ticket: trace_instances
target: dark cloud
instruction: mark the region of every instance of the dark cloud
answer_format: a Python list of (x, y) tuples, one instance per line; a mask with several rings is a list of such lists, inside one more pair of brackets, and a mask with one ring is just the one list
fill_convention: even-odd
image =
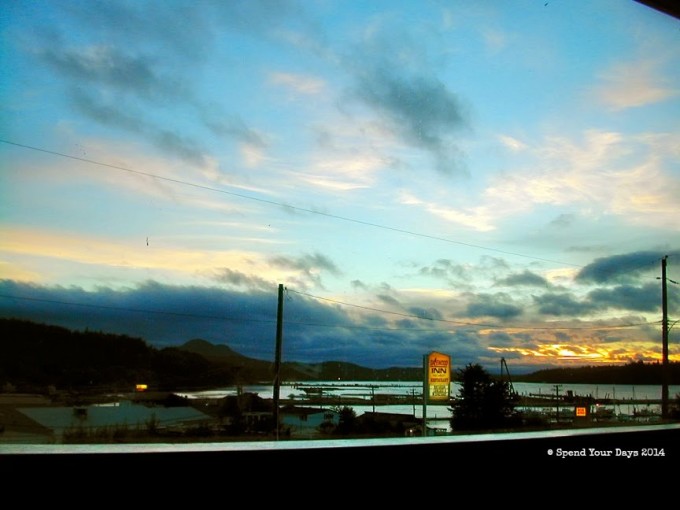
[(164, 152), (174, 154), (184, 160), (202, 166), (206, 164), (206, 152), (200, 148), (200, 143), (192, 138), (177, 132), (164, 129), (155, 129), (151, 127), (148, 131), (152, 142)]
[(143, 120), (145, 118), (138, 112), (132, 113), (133, 107), (121, 108), (119, 104), (106, 103), (95, 99), (92, 94), (87, 93), (81, 87), (73, 89), (71, 95), (72, 103), (80, 113), (100, 124), (117, 127), (133, 133), (144, 133), (149, 127), (148, 123)]
[(469, 269), (462, 265), (454, 263), (453, 261), (446, 259), (440, 259), (430, 266), (422, 267), (419, 271), (420, 274), (450, 281), (468, 279), (469, 277)]
[(499, 293), (494, 295), (482, 294), (474, 297), (473, 301), (467, 305), (467, 312), (470, 317), (493, 317), (505, 320), (515, 318), (522, 314), (522, 309), (511, 302), (511, 298), (507, 294)]
[(438, 310), (433, 308), (413, 307), (408, 307), (408, 313), (425, 319), (434, 320), (440, 320), (443, 318), (441, 312)]
[(201, 166), (206, 163), (206, 152), (197, 141), (167, 129), (158, 124), (147, 121), (145, 116), (138, 113), (132, 105), (123, 108), (121, 103), (112, 103), (95, 99), (92, 94), (87, 93), (80, 89), (75, 89), (72, 95), (74, 105), (80, 113), (103, 125), (119, 128), (129, 132), (142, 135), (161, 151), (174, 155), (187, 162)]
[(498, 280), (496, 283), (500, 285), (517, 286), (546, 287), (550, 285), (545, 278), (530, 271), (526, 270), (523, 273), (513, 274), (503, 279)]
[(575, 216), (572, 214), (561, 214), (556, 218), (552, 220), (549, 224), (551, 226), (561, 228), (565, 228), (571, 226), (575, 220)]
[(366, 290), (369, 288), (366, 284), (359, 280), (352, 280), (351, 283), (352, 288), (362, 290)]
[[(589, 300), (598, 307), (603, 308), (610, 308), (634, 311), (647, 312), (661, 311), (661, 288), (659, 283), (651, 283), (643, 286), (622, 285), (608, 289), (598, 289), (591, 291), (588, 295)], [(678, 299), (674, 299), (676, 304)]]
[(160, 75), (152, 60), (138, 55), (128, 55), (115, 48), (105, 46), (101, 47), (73, 50), (61, 48), (56, 50), (51, 48), (44, 51), (42, 55), (42, 59), (60, 73), (74, 80), (81, 85), (87, 84), (95, 85), (120, 92), (129, 93), (155, 102), (162, 98), (166, 100), (178, 97), (186, 93), (183, 86), (174, 78)]
[(270, 292), (252, 291), (248, 294), (216, 288), (171, 286), (148, 281), (131, 289), (115, 290), (103, 287), (91, 292), (78, 287), (45, 287), (4, 281), (0, 283), (1, 294), (15, 296), (14, 300), (0, 299), (1, 312), (3, 316), (29, 319), (79, 330), (88, 329), (139, 337), (156, 346), (178, 345), (194, 338), (201, 338), (217, 344), (226, 344), (247, 355), (267, 359), (271, 349), (266, 339), (275, 335), (277, 295), (275, 286)]
[(575, 316), (584, 314), (588, 315), (598, 311), (597, 307), (590, 304), (577, 301), (574, 297), (566, 293), (559, 294), (547, 293), (540, 296), (534, 296), (533, 299), (538, 305), (538, 309), (541, 314), (560, 316)]
[[(178, 345), (195, 338), (201, 338), (213, 343), (227, 345), (241, 354), (258, 359), (273, 360), (276, 337), (278, 290), (276, 285), (246, 292), (215, 287), (175, 286), (149, 281), (129, 289), (117, 290), (103, 287), (91, 292), (78, 287), (48, 287), (3, 280), (0, 284), (0, 316), (20, 318), (80, 330), (86, 329), (136, 337), (158, 347)], [(437, 329), (434, 323), (414, 320), (412, 326), (391, 324), (378, 312), (357, 320), (350, 317), (345, 308), (335, 304), (324, 303), (295, 292), (287, 292), (284, 299), (283, 347), (284, 359), (288, 361), (315, 362), (334, 360), (347, 361), (373, 367), (402, 366), (418, 366), (424, 354), (432, 350), (455, 353), (459, 359), (476, 361), (485, 349), (479, 346), (475, 331), (451, 332)], [(244, 281), (243, 276), (226, 270), (223, 276), (232, 283)]]
[[(219, 106), (203, 104), (190, 78), (202, 72), (201, 67), (206, 56), (215, 56), (213, 48), (217, 38), (236, 33), (241, 37), (264, 37), (271, 42), (281, 24), (298, 19), (298, 10), (293, 2), (261, 0), (245, 2), (173, 2), (171, 7), (162, 2), (93, 2), (60, 4), (66, 14), (61, 25), (36, 30), (34, 43), (43, 47), (34, 53), (52, 71), (53, 83), (64, 88), (66, 97), (75, 97), (75, 105), (78, 112), (103, 125), (125, 130), (145, 138), (156, 147), (188, 162), (204, 165), (206, 161), (203, 143), (169, 127), (168, 106), (188, 117), (195, 117), (213, 134), (221, 138), (227, 137), (259, 147), (267, 146), (262, 137), (235, 113), (223, 112)], [(236, 53), (233, 58), (243, 58)]]
[(395, 298), (391, 296), (385, 294), (381, 294), (376, 296), (379, 300), (388, 305), (395, 306), (401, 308), (401, 303)]
[[(90, 32), (91, 37), (96, 34), (98, 39), (108, 41), (120, 45), (129, 45), (133, 47), (145, 47), (151, 50), (167, 52), (187, 60), (194, 60), (202, 58), (215, 35), (213, 24), (214, 17), (209, 1), (200, 3), (180, 1), (173, 2), (171, 9), (165, 1), (149, 2), (92, 0), (87, 2), (63, 2), (59, 7), (69, 14), (82, 33)], [(64, 30), (71, 28), (67, 25)]]
[(98, 35), (101, 39), (113, 41), (117, 44), (127, 44), (133, 47), (143, 46), (157, 52), (163, 51), (191, 62), (201, 61), (208, 55), (216, 39), (227, 33), (233, 32), (260, 38), (274, 35), (278, 28), (302, 13), (296, 2), (285, 0), (251, 0), (244, 2), (213, 0), (204, 0), (197, 2), (186, 0), (178, 0), (170, 3), (160, 0), (150, 2), (91, 0), (86, 2), (65, 2), (59, 6), (71, 15), (82, 30), (90, 30)]
[(307, 254), (300, 257), (289, 257), (283, 256), (273, 257), (269, 259), (269, 263), (276, 267), (288, 270), (293, 270), (301, 272), (298, 277), (291, 280), (292, 283), (306, 288), (310, 282), (318, 287), (323, 288), (321, 272), (326, 271), (334, 275), (340, 275), (341, 272), (334, 262), (327, 257), (319, 253)]
[(499, 332), (497, 333), (493, 333), (489, 335), (489, 344), (495, 347), (501, 346), (502, 347), (506, 347), (515, 345), (515, 341), (513, 336), (507, 333), (503, 332)]
[(224, 136), (258, 147), (265, 148), (267, 144), (261, 135), (246, 125), (242, 118), (236, 115), (222, 115), (216, 116), (214, 110), (209, 113), (205, 113), (204, 121), (207, 127), (215, 134), (222, 137)]
[[(539, 313), (548, 315), (573, 317), (596, 314), (606, 310), (617, 310), (631, 313), (640, 312), (656, 312), (661, 310), (661, 284), (657, 282), (639, 286), (629, 285), (621, 285), (610, 288), (600, 288), (590, 291), (584, 300), (578, 300), (568, 293), (547, 293), (540, 296), (533, 296), (534, 301), (538, 304)], [(668, 293), (668, 303), (670, 312), (674, 312), (680, 308), (680, 293)], [(629, 322), (644, 322), (643, 318), (639, 317)]]
[(399, 67), (384, 64), (366, 69), (357, 74), (358, 83), (354, 95), (377, 112), (406, 143), (428, 151), (435, 156), (438, 170), (444, 173), (451, 173), (460, 167), (458, 148), (452, 143), (451, 136), (469, 125), (462, 101), (437, 78), (423, 75), (408, 76), (399, 72)]
[(250, 275), (237, 271), (226, 268), (214, 270), (213, 280), (219, 283), (225, 283), (248, 289), (257, 289), (261, 290), (270, 289), (277, 284), (263, 279), (256, 276)]
[(642, 251), (627, 254), (601, 258), (597, 259), (592, 263), (581, 269), (575, 279), (580, 282), (587, 283), (617, 283), (631, 281), (635, 279), (644, 273), (650, 273), (656, 271), (660, 277), (661, 260), (666, 255), (674, 257), (680, 257), (680, 251), (654, 252), (656, 251)]
[(307, 254), (297, 258), (280, 256), (272, 258), (269, 262), (274, 265), (286, 269), (291, 269), (300, 270), (308, 273), (316, 269), (322, 269), (337, 275), (341, 274), (336, 265), (327, 257), (319, 253), (312, 254)]

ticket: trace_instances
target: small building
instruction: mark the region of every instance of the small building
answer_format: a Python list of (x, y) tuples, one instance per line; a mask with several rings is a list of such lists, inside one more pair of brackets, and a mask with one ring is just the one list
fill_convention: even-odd
[(325, 426), (336, 428), (339, 422), (339, 412), (330, 409), (290, 406), (286, 406), (281, 409), (280, 414), (281, 423), (283, 428), (290, 431), (291, 437), (312, 437), (320, 434)]
[(360, 427), (364, 430), (372, 432), (405, 435), (414, 435), (416, 430), (422, 430), (422, 419), (417, 418), (414, 414), (379, 412), (366, 412), (358, 417)]
[(57, 442), (61, 442), (67, 434), (99, 434), (105, 431), (132, 429), (148, 429), (152, 427), (159, 429), (173, 429), (210, 421), (211, 417), (191, 407), (173, 407), (151, 406), (134, 403), (128, 400), (123, 401), (96, 405), (85, 405), (66, 407), (49, 406), (33, 407), (17, 407), (17, 411), (21, 413), (47, 429), (51, 430)]

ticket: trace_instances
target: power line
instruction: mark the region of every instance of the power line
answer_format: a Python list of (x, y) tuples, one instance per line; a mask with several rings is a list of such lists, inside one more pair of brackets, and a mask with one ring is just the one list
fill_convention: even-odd
[(16, 296), (0, 294), (0, 298), (13, 299), (25, 301), (43, 302), (46, 303), (73, 306), (91, 308), (129, 312), (134, 313), (157, 314), (184, 317), (230, 321), (268, 323), (272, 323), (276, 320), (256, 319), (245, 319), (222, 316), (169, 311), (165, 310), (158, 310), (101, 305), (89, 303), (55, 300), (43, 298), (36, 298), (21, 296)]
[[(484, 250), (546, 262), (553, 264), (582, 268), (586, 266), (562, 261), (532, 256), (516, 252), (508, 251), (422, 233), (361, 220), (292, 205), (235, 192), (162, 176), (129, 168), (71, 155), (1, 139), (0, 142), (18, 147), (78, 161), (114, 169), (190, 187), (223, 194), (289, 209), (322, 216), (330, 218), (418, 237)], [(668, 256), (677, 256), (677, 254), (672, 254)]]
[[(433, 321), (451, 324), (458, 326), (480, 328), (510, 330), (516, 329), (525, 330), (589, 330), (622, 329), (653, 325), (657, 322), (631, 324), (614, 326), (584, 327), (564, 327), (554, 326), (546, 327), (488, 324), (432, 318), (367, 307), (316, 296), (286, 288), (286, 292), (290, 292), (305, 296), (346, 306), (358, 308), (378, 313), (402, 316), (408, 318)], [(134, 313), (156, 314), (191, 318), (267, 324), (273, 324), (277, 320), (236, 318), (218, 315), (213, 315), (124, 307), (67, 301), (0, 294), (0, 298), (56, 304)], [(286, 320), (286, 324), (317, 327), (381, 331), (406, 331), (410, 332), (441, 331), (441, 329), (431, 328), (415, 328), (375, 327), (352, 325), (318, 323), (302, 321)]]
[(102, 162), (27, 145), (0, 139), (0, 142), (10, 145), (48, 154), (118, 170), (178, 184), (189, 186), (200, 189), (224, 194), (258, 202), (344, 221), (418, 237), (499, 253), (509, 255), (561, 265), (566, 265), (574, 267), (583, 267), (582, 265), (527, 255), (521, 253), (508, 251), (446, 238), (379, 224), (354, 218), (342, 216), (265, 199), (181, 180), (158, 175)]
[(289, 289), (287, 287), (287, 291), (313, 298), (319, 300), (327, 301), (345, 306), (353, 307), (380, 313), (396, 315), (408, 318), (454, 324), (460, 326), (499, 329), (507, 330), (510, 329), (533, 330), (591, 330), (614, 329), (622, 329), (636, 327), (653, 325), (658, 322), (606, 326), (572, 327), (551, 326), (547, 327), (489, 324), (459, 321), (420, 316), (416, 315), (373, 308), (339, 301)]

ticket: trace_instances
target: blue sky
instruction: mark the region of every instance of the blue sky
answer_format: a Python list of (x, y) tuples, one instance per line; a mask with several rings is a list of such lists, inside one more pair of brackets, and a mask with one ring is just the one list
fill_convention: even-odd
[[(199, 337), (260, 359), (274, 359), (278, 285), (285, 285), (283, 361), (344, 360), (371, 367), (420, 366), (423, 354), (437, 350), (451, 355), (454, 368), (473, 362), (497, 368), (502, 357), (517, 372), (543, 367), (661, 359), (661, 259), (667, 256), (667, 277), (680, 281), (680, 26), (678, 20), (633, 1), (247, 1), (3, 1), (0, 21), (2, 52), (0, 152), (0, 314), (70, 327), (136, 335), (157, 346), (172, 346)], [(675, 320), (680, 318), (680, 287), (669, 281), (670, 357), (680, 361)]]

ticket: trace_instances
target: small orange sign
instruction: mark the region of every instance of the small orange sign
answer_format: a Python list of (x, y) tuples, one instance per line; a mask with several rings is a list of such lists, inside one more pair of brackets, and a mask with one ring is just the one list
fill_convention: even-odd
[(145, 384), (137, 384), (136, 387), (136, 391), (139, 392), (143, 392), (147, 390), (148, 386)]
[(584, 407), (578, 406), (580, 407), (576, 407), (576, 416), (579, 417), (584, 417), (587, 415), (586, 408)]
[(429, 392), (429, 400), (448, 400), (450, 396), (451, 368), (450, 356), (437, 352), (432, 352), (427, 357), (427, 372)]

